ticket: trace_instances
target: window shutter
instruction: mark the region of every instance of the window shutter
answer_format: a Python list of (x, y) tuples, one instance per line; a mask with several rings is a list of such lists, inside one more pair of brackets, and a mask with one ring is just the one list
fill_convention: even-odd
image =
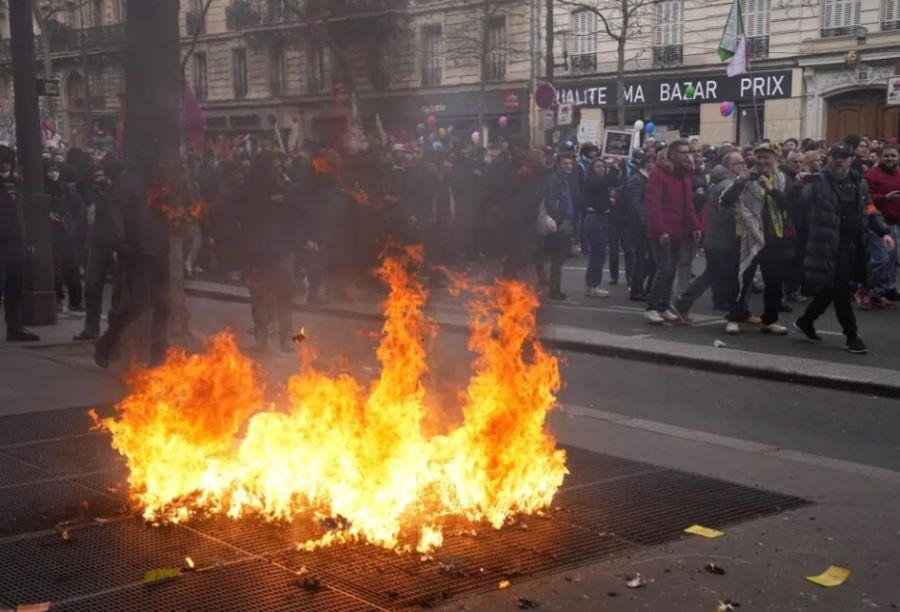
[(824, 4), (823, 19), (823, 29), (844, 28), (853, 27), (859, 24), (861, 16), (861, 0), (825, 0)]
[(745, 32), (748, 38), (768, 36), (769, 32), (769, 20), (770, 0), (745, 0), (743, 15), (745, 28)]
[(669, 46), (682, 44), (683, 8), (683, 0), (664, 0), (658, 5), (657, 14), (657, 46)]
[(884, 19), (882, 21), (886, 23), (900, 21), (900, 0), (885, 0)]

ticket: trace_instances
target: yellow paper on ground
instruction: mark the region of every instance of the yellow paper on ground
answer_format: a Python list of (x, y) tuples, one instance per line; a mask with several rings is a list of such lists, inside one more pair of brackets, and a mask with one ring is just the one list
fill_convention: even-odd
[(683, 532), (708, 538), (716, 538), (725, 535), (725, 533), (714, 529), (695, 524), (685, 529)]
[(826, 571), (819, 575), (813, 576), (807, 576), (806, 579), (811, 582), (826, 587), (834, 587), (842, 584), (850, 575), (850, 570), (848, 569), (835, 566), (830, 566)]

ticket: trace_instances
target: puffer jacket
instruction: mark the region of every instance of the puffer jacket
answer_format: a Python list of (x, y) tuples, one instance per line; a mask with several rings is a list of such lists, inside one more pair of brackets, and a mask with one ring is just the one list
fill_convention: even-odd
[(657, 163), (650, 172), (645, 200), (648, 218), (647, 234), (649, 238), (656, 239), (665, 233), (677, 241), (700, 229), (700, 224), (693, 201), (692, 175), (688, 171), (682, 176), (678, 176), (667, 166)]
[[(834, 285), (837, 255), (840, 238), (840, 202), (830, 174), (826, 169), (820, 176), (809, 178), (803, 188), (801, 197), (803, 205), (809, 212), (809, 234), (803, 268), (805, 282), (815, 290)], [(868, 184), (851, 170), (850, 180), (857, 184), (857, 209), (861, 220), (859, 236), (855, 242), (857, 253), (853, 259), (856, 265), (851, 272), (851, 282), (866, 283), (869, 228), (881, 237), (888, 233), (888, 228), (881, 213), (874, 207), (868, 192)]]
[(626, 204), (626, 222), (634, 227), (646, 228), (648, 222), (645, 198), (648, 182), (648, 178), (642, 171), (637, 171), (630, 176), (627, 181), (625, 186), (624, 193)]
[[(578, 198), (572, 187), (570, 177), (556, 171), (548, 177), (545, 192), (544, 203), (547, 214), (560, 226), (565, 221), (572, 221), (578, 210)], [(571, 198), (572, 208), (571, 213), (567, 210), (569, 198)]]

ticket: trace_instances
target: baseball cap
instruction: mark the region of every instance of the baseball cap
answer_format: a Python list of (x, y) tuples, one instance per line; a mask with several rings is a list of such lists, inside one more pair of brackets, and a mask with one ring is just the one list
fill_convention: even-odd
[(834, 157), (851, 157), (852, 153), (849, 147), (845, 144), (840, 144), (832, 147), (829, 151), (829, 156)]

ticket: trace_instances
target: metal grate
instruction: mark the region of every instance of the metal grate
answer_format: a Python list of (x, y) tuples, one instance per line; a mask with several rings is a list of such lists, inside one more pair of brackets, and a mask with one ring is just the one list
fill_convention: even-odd
[[(286, 525), (254, 519), (199, 518), (186, 525), (152, 528), (136, 518), (123, 517), (126, 473), (120, 456), (110, 449), (107, 435), (87, 433), (88, 422), (83, 408), (0, 419), (0, 501), (0, 567), (17, 569), (0, 573), (0, 607), (47, 600), (62, 610), (211, 610), (234, 609), (299, 610), (401, 609), (444, 605), (459, 595), (495, 589), (500, 580), (523, 580), (589, 563), (631, 549), (681, 538), (683, 528), (695, 522), (717, 527), (806, 505), (806, 500), (567, 447), (569, 474), (552, 507), (541, 516), (523, 517), (501, 530), (456, 520), (445, 525), (445, 544), (425, 561), (417, 554), (399, 554), (366, 544), (337, 546), (309, 553), (295, 550), (295, 544), (321, 536), (325, 527), (308, 516)], [(181, 567), (188, 555), (205, 571), (187, 573), (172, 581), (156, 585), (140, 584), (145, 571), (156, 568)], [(71, 543), (63, 542), (52, 527), (61, 520), (74, 520)], [(312, 592), (300, 583), (311, 576), (320, 581), (321, 588)]]

